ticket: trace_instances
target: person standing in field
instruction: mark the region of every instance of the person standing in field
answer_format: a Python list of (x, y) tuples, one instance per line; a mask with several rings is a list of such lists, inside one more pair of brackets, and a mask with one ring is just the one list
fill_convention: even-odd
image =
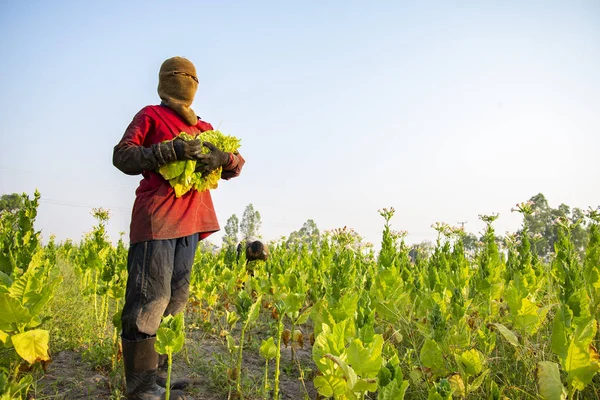
[[(157, 171), (158, 167), (177, 160), (198, 159), (196, 172), (209, 172), (223, 166), (222, 178), (227, 180), (239, 176), (245, 161), (240, 154), (222, 152), (209, 142), (202, 142), (202, 132), (214, 129), (210, 124), (201, 120), (191, 108), (198, 86), (196, 70), (191, 61), (181, 57), (173, 57), (163, 62), (159, 74), (158, 94), (162, 101), (160, 105), (146, 106), (134, 116), (122, 139), (114, 148), (113, 165), (127, 175), (141, 174), (143, 178), (137, 188), (130, 228), (130, 246), (128, 256), (128, 278), (122, 319), (122, 342), (126, 381), (126, 394), (129, 399), (157, 400), (164, 398), (165, 389), (157, 383), (158, 355), (154, 348), (161, 317), (183, 311), (188, 300), (191, 269), (198, 242), (220, 229), (209, 190), (202, 192), (192, 190), (177, 199), (171, 186)], [(174, 138), (182, 131), (199, 138), (189, 141)], [(171, 392), (171, 399), (185, 399), (183, 392), (177, 390)], [(211, 151), (207, 154), (202, 154), (203, 145)]]

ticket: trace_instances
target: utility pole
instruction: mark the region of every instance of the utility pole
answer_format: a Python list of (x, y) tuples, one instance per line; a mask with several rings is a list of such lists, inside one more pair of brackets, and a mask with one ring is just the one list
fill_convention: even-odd
[(456, 222), (461, 225), (461, 229), (464, 230), (464, 225), (469, 221), (458, 221), (460, 222)]

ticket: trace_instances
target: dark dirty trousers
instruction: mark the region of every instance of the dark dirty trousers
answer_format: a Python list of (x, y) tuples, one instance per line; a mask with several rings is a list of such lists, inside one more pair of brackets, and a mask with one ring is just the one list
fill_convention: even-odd
[(191, 271), (199, 239), (198, 233), (181, 238), (162, 240), (155, 240), (131, 244), (128, 255), (128, 277), (125, 298), (125, 303), (122, 315), (122, 334), (125, 339), (133, 341), (145, 339), (154, 335), (158, 329), (163, 315), (175, 315), (184, 310), (189, 296), (189, 287)]

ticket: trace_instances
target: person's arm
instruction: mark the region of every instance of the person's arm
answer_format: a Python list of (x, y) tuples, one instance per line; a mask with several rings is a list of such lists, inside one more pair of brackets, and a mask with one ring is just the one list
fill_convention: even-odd
[(244, 158), (238, 153), (229, 153), (230, 157), (229, 159), (229, 163), (223, 167), (223, 170), (221, 176), (222, 179), (227, 180), (239, 176), (245, 162)]
[(202, 145), (199, 140), (190, 141), (176, 140), (161, 143), (153, 144), (147, 147), (143, 145), (147, 134), (153, 127), (153, 121), (142, 109), (134, 118), (126, 130), (124, 135), (120, 142), (115, 146), (113, 153), (113, 165), (126, 174), (131, 175), (136, 175), (148, 170), (155, 170), (159, 167), (173, 161), (184, 159), (192, 159), (201, 153)]

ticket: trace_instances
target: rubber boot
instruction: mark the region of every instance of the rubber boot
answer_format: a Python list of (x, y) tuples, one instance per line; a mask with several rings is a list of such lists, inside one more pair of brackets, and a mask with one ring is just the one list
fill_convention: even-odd
[[(123, 358), (124, 362), (126, 379), (126, 393), (127, 399), (138, 400), (165, 400), (165, 388), (159, 386), (156, 382), (158, 362), (158, 354), (154, 348), (156, 337), (151, 338), (135, 341), (128, 341), (122, 337)], [(174, 400), (186, 400), (185, 393), (177, 390), (171, 391), (170, 398)]]

